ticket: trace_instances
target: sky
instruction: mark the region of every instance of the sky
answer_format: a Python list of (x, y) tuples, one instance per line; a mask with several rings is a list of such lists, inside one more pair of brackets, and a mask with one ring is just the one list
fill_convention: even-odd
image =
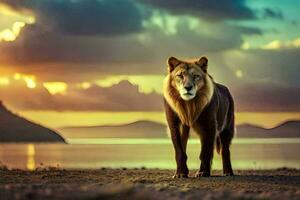
[[(299, 71), (300, 41), (300, 1), (296, 0), (248, 0), (205, 1), (201, 0), (82, 0), (0, 0), (0, 99), (16, 111), (26, 113), (30, 119), (30, 112), (117, 112), (162, 112), (162, 81), (167, 72), (166, 60), (171, 55), (182, 59), (200, 57), (204, 55), (208, 57), (208, 72), (213, 76), (215, 81), (224, 84), (229, 87), (235, 99), (237, 113), (285, 113), (286, 119), (293, 117), (300, 118), (300, 104), (300, 75)], [(250, 123), (254, 117), (249, 117)], [(271, 115), (263, 119), (268, 120)]]

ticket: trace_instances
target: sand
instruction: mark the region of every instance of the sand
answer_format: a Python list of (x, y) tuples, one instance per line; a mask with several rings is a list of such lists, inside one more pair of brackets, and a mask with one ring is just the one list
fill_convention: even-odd
[[(220, 171), (213, 171), (213, 177), (172, 179), (173, 170), (149, 169), (126, 169), (128, 168), (116, 169), (104, 168), (97, 170), (66, 170), (54, 168), (49, 168), (39, 169), (31, 172), (20, 170), (9, 170), (4, 168), (0, 170), (0, 200), (11, 199), (117, 199), (179, 199), (203, 199), (207, 200), (220, 199), (273, 199), (277, 200), (287, 199), (291, 200), (296, 199), (300, 199), (300, 170), (283, 168), (275, 170), (255, 170), (235, 171), (237, 176), (231, 177), (222, 177)], [(192, 170), (191, 175), (196, 172)]]

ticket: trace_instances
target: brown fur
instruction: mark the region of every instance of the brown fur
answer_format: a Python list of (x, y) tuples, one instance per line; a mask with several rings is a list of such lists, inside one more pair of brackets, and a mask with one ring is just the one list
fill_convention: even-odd
[[(223, 162), (223, 171), (225, 175), (233, 175), (231, 164), (229, 147), (234, 134), (234, 109), (233, 100), (227, 88), (219, 84), (215, 83), (211, 77), (207, 72), (207, 65), (208, 59), (203, 57), (195, 61), (182, 61), (172, 57), (168, 59), (168, 66), (169, 72), (164, 83), (164, 95), (166, 116), (170, 130), (173, 144), (175, 151), (175, 155), (177, 166), (175, 177), (187, 177), (188, 175), (186, 148), (190, 127), (194, 129), (201, 139), (201, 151), (200, 155), (201, 165), (197, 176), (210, 176), (211, 166), (213, 155), (214, 144), (217, 143), (217, 152), (221, 151)], [(196, 94), (191, 100), (184, 100), (179, 92), (187, 82), (197, 88)], [(203, 78), (190, 78), (199, 76)]]

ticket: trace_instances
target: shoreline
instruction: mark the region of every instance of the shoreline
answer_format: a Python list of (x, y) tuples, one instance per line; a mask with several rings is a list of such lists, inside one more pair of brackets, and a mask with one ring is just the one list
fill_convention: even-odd
[(28, 197), (39, 199), (122, 199), (193, 199), (255, 199), (300, 199), (300, 169), (295, 169), (283, 168), (271, 170), (236, 170), (234, 177), (224, 177), (220, 170), (213, 170), (212, 177), (204, 178), (195, 178), (191, 176), (197, 171), (192, 169), (190, 173), (191, 178), (175, 179), (171, 178), (175, 170), (153, 169), (148, 169), (144, 168), (134, 169), (123, 168), (119, 169), (104, 168), (93, 170), (68, 170), (50, 167), (48, 168), (41, 168), (33, 171), (0, 169), (0, 195), (4, 199), (28, 199)]

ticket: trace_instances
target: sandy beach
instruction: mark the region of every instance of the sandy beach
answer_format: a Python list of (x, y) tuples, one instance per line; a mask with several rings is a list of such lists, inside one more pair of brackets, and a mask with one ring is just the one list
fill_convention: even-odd
[(220, 171), (213, 171), (213, 176), (208, 178), (194, 178), (192, 176), (195, 171), (191, 171), (191, 177), (187, 179), (172, 179), (173, 170), (147, 169), (143, 168), (137, 169), (130, 169), (124, 168), (118, 169), (102, 168), (98, 170), (68, 170), (53, 168), (38, 169), (34, 171), (14, 170), (10, 170), (3, 168), (0, 172), (0, 196), (2, 200), (7, 199), (203, 199), (207, 200), (214, 199), (278, 199), (300, 199), (300, 170), (283, 168), (274, 170), (250, 170), (236, 171), (236, 176), (232, 177), (223, 177)]

